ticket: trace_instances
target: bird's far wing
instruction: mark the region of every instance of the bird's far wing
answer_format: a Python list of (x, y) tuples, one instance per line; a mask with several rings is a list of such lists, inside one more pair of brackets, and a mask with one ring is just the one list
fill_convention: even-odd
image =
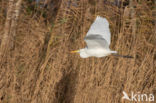
[(90, 49), (98, 48), (109, 49), (109, 46), (106, 40), (100, 35), (89, 35), (84, 38), (86, 39), (84, 39), (87, 44), (87, 47)]
[(92, 35), (97, 35), (97, 34), (101, 36), (107, 41), (108, 45), (110, 45), (111, 40), (111, 36), (109, 27), (109, 23), (106, 18), (103, 18), (99, 16), (97, 16), (95, 20), (91, 26), (88, 32), (87, 31), (87, 36)]

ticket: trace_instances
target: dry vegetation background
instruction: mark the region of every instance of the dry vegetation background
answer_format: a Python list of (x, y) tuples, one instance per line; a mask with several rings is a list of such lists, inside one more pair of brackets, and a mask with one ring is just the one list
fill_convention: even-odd
[[(145, 93), (152, 93), (156, 96), (156, 36), (155, 32), (156, 28), (155, 23), (156, 7), (154, 0), (42, 0), (38, 3), (33, 0), (0, 0), (0, 103), (129, 103), (129, 101), (122, 101), (122, 90), (126, 91), (127, 93), (131, 93), (131, 91)], [(85, 47), (85, 43), (83, 39), (85, 36), (91, 24), (97, 15), (107, 18), (110, 23), (110, 27), (112, 36), (111, 50), (116, 50), (123, 55), (131, 55), (135, 58), (130, 59), (114, 57), (110, 56), (102, 58), (95, 58), (93, 57), (85, 59), (81, 59), (78, 54), (70, 54), (70, 51)]]

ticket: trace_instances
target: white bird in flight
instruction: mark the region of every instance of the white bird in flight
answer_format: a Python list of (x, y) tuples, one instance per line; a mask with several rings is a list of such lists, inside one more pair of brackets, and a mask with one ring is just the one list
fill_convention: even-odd
[[(95, 20), (91, 26), (88, 32), (87, 33), (86, 37), (84, 39), (87, 45), (85, 48), (79, 50), (73, 51), (70, 52), (73, 53), (79, 53), (81, 58), (96, 57), (103, 57), (107, 56), (111, 54), (116, 54), (117, 52), (118, 51), (114, 51), (110, 50), (109, 45), (110, 47), (111, 39), (111, 35), (109, 27), (109, 23), (106, 18), (105, 18), (98, 16), (97, 16)], [(116, 56), (120, 56), (122, 55), (114, 55)], [(128, 56), (121, 56), (123, 57), (127, 57)]]

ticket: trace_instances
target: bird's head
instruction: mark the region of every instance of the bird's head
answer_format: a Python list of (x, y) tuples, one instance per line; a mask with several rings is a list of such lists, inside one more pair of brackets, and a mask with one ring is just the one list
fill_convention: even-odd
[(72, 51), (70, 52), (73, 53), (79, 53), (81, 58), (86, 58), (90, 56), (86, 53), (86, 49), (85, 48), (83, 49)]

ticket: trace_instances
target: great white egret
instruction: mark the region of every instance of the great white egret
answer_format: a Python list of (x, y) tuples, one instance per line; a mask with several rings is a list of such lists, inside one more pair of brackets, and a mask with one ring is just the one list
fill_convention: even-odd
[[(105, 18), (98, 16), (97, 16), (95, 20), (91, 26), (88, 32), (87, 33), (86, 37), (84, 39), (87, 45), (85, 48), (79, 50), (73, 51), (70, 52), (73, 53), (79, 53), (81, 58), (85, 58), (93, 56), (96, 57), (102, 57), (107, 56), (111, 54), (116, 54), (117, 52), (118, 51), (114, 51), (110, 50), (109, 45), (110, 47), (111, 39), (111, 35), (109, 27), (109, 23), (106, 18)], [(121, 56), (121, 55), (115, 55), (117, 56)], [(122, 56), (123, 57), (128, 57), (126, 56)]]

